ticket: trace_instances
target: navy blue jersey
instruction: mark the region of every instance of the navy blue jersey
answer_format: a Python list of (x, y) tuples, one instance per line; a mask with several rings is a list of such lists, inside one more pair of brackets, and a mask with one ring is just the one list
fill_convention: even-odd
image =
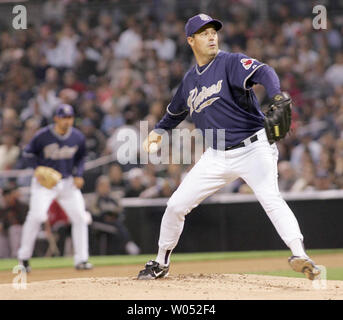
[(63, 136), (56, 133), (53, 128), (55, 126), (52, 124), (39, 130), (30, 142), (24, 149), (23, 156), (27, 159), (28, 166), (35, 168), (37, 166), (47, 166), (53, 168), (61, 173), (64, 178), (71, 176), (83, 176), (85, 158), (86, 154), (85, 139), (84, 135), (77, 129), (73, 127)]
[[(264, 116), (252, 88), (253, 84), (260, 83), (265, 86), (267, 93), (271, 97), (280, 92), (280, 82), (274, 70), (270, 67), (241, 53), (230, 53), (219, 51), (216, 57), (207, 65), (200, 67), (196, 65), (187, 72), (167, 109), (167, 113), (154, 129), (164, 129), (168, 130), (176, 127), (189, 114), (196, 126), (204, 133), (206, 129), (225, 129), (225, 147), (234, 146), (264, 127)], [(216, 145), (216, 130), (214, 130), (214, 148)]]

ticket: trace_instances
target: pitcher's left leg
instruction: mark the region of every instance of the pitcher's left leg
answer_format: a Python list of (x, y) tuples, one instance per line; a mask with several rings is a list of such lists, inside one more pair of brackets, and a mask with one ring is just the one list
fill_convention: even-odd
[(250, 164), (241, 176), (253, 190), (256, 196), (282, 239), (292, 252), (293, 256), (289, 258), (288, 262), (294, 271), (303, 272), (308, 279), (313, 280), (320, 276), (320, 270), (308, 256), (305, 251), (303, 244), (303, 238), (297, 220), (289, 207), (282, 197), (278, 189), (277, 174), (277, 164), (278, 152), (275, 143), (271, 147), (267, 141), (255, 145), (250, 157)]
[(252, 189), (280, 236), (287, 246), (290, 247), (291, 242), (298, 239), (303, 240), (303, 236), (301, 233), (297, 220), (289, 207), (282, 197), (279, 191), (277, 177), (277, 160), (278, 152), (275, 144), (270, 147), (268, 141), (264, 144), (261, 142), (251, 153), (250, 164), (245, 166), (244, 172), (241, 176)]

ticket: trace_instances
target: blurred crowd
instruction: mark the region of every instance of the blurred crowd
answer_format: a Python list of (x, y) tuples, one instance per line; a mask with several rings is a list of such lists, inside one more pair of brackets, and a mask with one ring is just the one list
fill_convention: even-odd
[[(315, 30), (312, 24), (314, 16), (312, 9), (319, 1), (283, 1), (223, 0), (219, 1), (169, 0), (143, 1), (126, 0), (100, 1), (69, 1), (49, 0), (41, 4), (39, 18), (24, 31), (3, 28), (0, 33), (0, 171), (22, 168), (21, 150), (39, 128), (51, 122), (55, 106), (61, 102), (72, 104), (76, 112), (75, 125), (85, 134), (88, 152), (88, 161), (114, 153), (117, 147), (117, 136), (125, 130), (132, 129), (138, 132), (140, 121), (146, 120), (150, 130), (161, 119), (172, 96), (188, 68), (195, 62), (184, 35), (184, 24), (189, 17), (203, 11), (224, 22), (223, 30), (219, 32), (221, 50), (242, 52), (274, 67), (281, 80), (281, 89), (290, 92), (293, 99), (293, 115), (292, 132), (279, 143), (279, 190), (299, 192), (313, 190), (343, 189), (343, 5), (341, 1), (322, 1), (328, 12), (327, 30)], [(163, 164), (159, 165), (124, 165), (115, 160), (85, 173), (86, 185), (84, 192), (95, 192), (96, 178), (106, 175), (114, 197), (169, 197), (192, 165)], [(251, 193), (250, 188), (240, 179), (220, 192)], [(269, 102), (263, 87), (255, 85), (254, 89), (262, 105)], [(16, 179), (17, 186), (29, 186), (29, 180)], [(189, 118), (179, 126), (194, 129)], [(8, 183), (7, 179), (0, 179), (1, 187)]]

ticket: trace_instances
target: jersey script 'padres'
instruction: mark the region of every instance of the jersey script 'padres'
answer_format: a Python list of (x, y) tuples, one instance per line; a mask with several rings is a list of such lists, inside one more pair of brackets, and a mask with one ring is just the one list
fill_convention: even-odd
[[(268, 96), (272, 97), (280, 91), (280, 83), (275, 71), (267, 65), (263, 64), (256, 60), (239, 53), (230, 53), (219, 51), (216, 57), (209, 63), (201, 67), (196, 65), (189, 70), (184, 77), (175, 95), (167, 108), (167, 112), (163, 119), (156, 125), (155, 129), (173, 129), (189, 114), (197, 128), (201, 129), (203, 133), (207, 129), (225, 129), (225, 147), (234, 146), (264, 127), (264, 116), (260, 109), (255, 93), (251, 89), (254, 84), (259, 83), (265, 86)], [(214, 130), (214, 142), (213, 146), (216, 147), (216, 130)]]
[(84, 169), (84, 161), (86, 153), (85, 139), (82, 133), (77, 128), (71, 128), (67, 134), (63, 136), (61, 136), (53, 130), (53, 124), (39, 130), (29, 144), (24, 148), (24, 156), (27, 160), (27, 164), (29, 167), (46, 166), (53, 168), (61, 173), (64, 179), (70, 176), (82, 176)]

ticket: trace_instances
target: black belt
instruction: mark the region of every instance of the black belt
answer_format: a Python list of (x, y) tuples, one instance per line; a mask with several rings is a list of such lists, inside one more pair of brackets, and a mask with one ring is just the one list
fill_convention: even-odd
[[(242, 142), (236, 145), (227, 147), (227, 148), (224, 149), (226, 150), (231, 150), (243, 147), (245, 147), (245, 144), (242, 140)], [(255, 135), (250, 138), (250, 142), (252, 143), (258, 140), (258, 136), (256, 135)]]

